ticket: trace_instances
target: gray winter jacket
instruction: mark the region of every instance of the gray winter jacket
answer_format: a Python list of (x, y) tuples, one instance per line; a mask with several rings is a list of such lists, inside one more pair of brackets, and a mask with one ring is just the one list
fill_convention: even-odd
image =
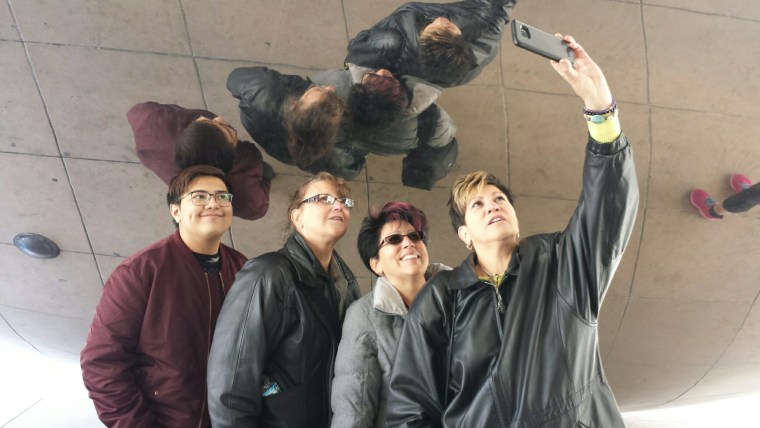
[[(386, 278), (380, 277), (376, 282), (374, 289), (349, 307), (344, 321), (342, 337), (337, 353), (331, 399), (333, 417), (331, 426), (340, 428), (355, 427), (385, 427), (385, 404), (388, 396), (390, 376), (397, 345), (408, 310), (396, 288)], [(448, 266), (438, 263), (429, 265), (425, 276), (428, 280), (435, 274), (444, 270), (452, 270)]]

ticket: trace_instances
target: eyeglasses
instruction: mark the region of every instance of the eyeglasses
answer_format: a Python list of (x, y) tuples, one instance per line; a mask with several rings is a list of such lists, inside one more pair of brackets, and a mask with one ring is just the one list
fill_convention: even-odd
[(231, 205), (233, 194), (228, 192), (221, 192), (214, 194), (204, 191), (192, 191), (180, 198), (181, 200), (189, 195), (191, 201), (193, 205), (200, 206), (206, 206), (211, 201), (212, 197), (216, 200), (217, 204), (221, 207), (226, 207)]
[(393, 234), (389, 235), (382, 239), (378, 247), (378, 251), (386, 244), (393, 245), (397, 245), (402, 243), (405, 237), (407, 237), (413, 242), (418, 242), (424, 239), (424, 234), (420, 233), (416, 231), (413, 231), (407, 234)]
[(344, 206), (349, 209), (355, 206), (355, 202), (352, 198), (339, 198), (331, 195), (325, 194), (319, 194), (314, 196), (307, 198), (301, 201), (298, 205), (299, 206), (304, 203), (318, 202), (324, 204), (329, 205), (333, 205), (337, 199), (340, 203)]

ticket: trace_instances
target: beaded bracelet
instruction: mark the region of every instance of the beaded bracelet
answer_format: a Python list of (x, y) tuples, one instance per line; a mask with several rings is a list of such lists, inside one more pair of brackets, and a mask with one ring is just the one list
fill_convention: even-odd
[(603, 115), (610, 113), (616, 109), (617, 107), (616, 101), (613, 98), (612, 104), (610, 107), (604, 110), (590, 110), (585, 108), (583, 109), (584, 115), (590, 116)]

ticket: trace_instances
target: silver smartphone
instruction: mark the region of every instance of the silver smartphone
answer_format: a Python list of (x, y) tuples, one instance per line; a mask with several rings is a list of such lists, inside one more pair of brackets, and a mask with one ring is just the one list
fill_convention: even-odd
[(556, 61), (566, 57), (573, 65), (575, 60), (573, 51), (569, 47), (569, 43), (554, 35), (550, 34), (517, 20), (511, 20), (511, 28), (513, 43), (519, 47), (527, 50), (549, 59)]

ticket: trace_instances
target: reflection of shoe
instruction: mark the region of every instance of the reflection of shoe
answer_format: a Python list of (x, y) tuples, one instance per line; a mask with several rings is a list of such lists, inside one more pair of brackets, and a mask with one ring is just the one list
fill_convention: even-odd
[(693, 205), (697, 208), (700, 213), (705, 219), (712, 220), (717, 220), (723, 216), (716, 216), (711, 212), (711, 208), (715, 205), (715, 201), (707, 192), (702, 189), (695, 189), (691, 194), (690, 198)]
[(752, 182), (748, 178), (742, 174), (737, 173), (731, 176), (730, 181), (730, 185), (734, 192), (738, 193), (752, 186)]

